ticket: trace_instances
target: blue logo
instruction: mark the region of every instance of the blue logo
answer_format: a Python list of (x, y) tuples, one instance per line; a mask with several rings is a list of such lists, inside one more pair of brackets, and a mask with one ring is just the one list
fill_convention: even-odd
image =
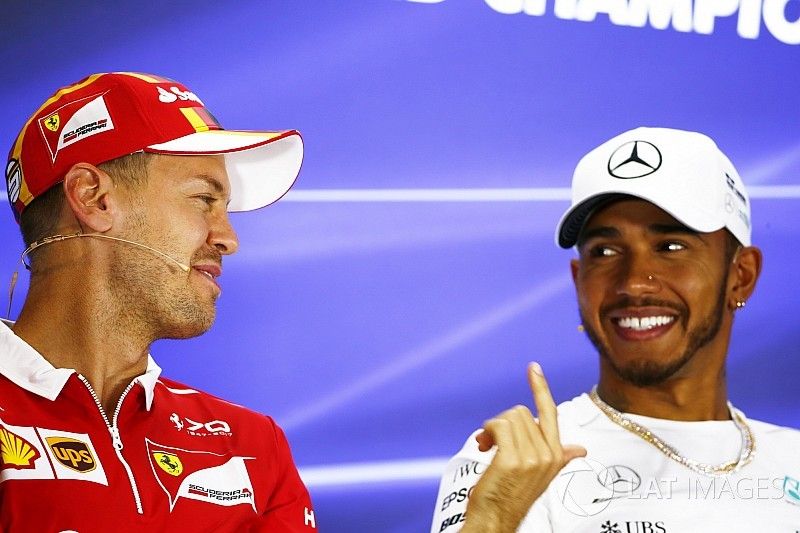
[(789, 476), (785, 476), (783, 486), (783, 490), (786, 501), (800, 506), (800, 480), (793, 478)]

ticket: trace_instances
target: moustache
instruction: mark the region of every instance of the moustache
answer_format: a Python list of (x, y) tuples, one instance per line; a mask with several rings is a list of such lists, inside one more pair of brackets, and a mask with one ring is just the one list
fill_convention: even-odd
[(600, 315), (606, 315), (614, 311), (638, 307), (660, 307), (674, 310), (679, 316), (684, 317), (688, 314), (688, 309), (685, 305), (678, 303), (649, 297), (635, 298), (627, 296), (611, 303), (600, 307)]
[(191, 264), (195, 264), (199, 262), (212, 262), (222, 267), (222, 253), (218, 249), (214, 248), (208, 248), (199, 250), (192, 255), (191, 260)]

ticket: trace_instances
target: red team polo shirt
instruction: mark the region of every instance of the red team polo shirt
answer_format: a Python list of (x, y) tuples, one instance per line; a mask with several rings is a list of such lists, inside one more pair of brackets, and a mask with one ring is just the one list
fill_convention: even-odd
[(0, 328), (0, 532), (77, 533), (145, 531), (154, 532), (315, 532), (316, 520), (307, 491), (298, 474), (285, 436), (273, 419), (159, 376), (161, 369), (149, 358), (147, 371), (127, 386), (114, 412), (105, 414), (88, 382), (74, 370), (55, 368), (4, 324)]

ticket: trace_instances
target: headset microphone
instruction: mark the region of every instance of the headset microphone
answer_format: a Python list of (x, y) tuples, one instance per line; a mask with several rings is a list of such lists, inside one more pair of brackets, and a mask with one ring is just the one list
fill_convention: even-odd
[(148, 250), (175, 264), (184, 272), (190, 272), (190, 266), (178, 261), (165, 253), (143, 244), (118, 237), (114, 237), (100, 234), (86, 234), (78, 232), (73, 234), (63, 235), (56, 235), (44, 238), (33, 243), (21, 254), (20, 260), (27, 270), (30, 270), (30, 266), (25, 260), (32, 251), (45, 245), (73, 238), (82, 237), (90, 237), (122, 242)]
[[(110, 240), (124, 243), (139, 247), (154, 253), (166, 260), (173, 263), (184, 272), (190, 272), (190, 266), (175, 259), (165, 253), (143, 244), (118, 237), (114, 237), (100, 234), (86, 234), (78, 232), (78, 233), (63, 235), (59, 234), (41, 239), (33, 243), (25, 250), (21, 254), (20, 261), (28, 271), (32, 268), (26, 261), (26, 259), (32, 251), (45, 245), (73, 238), (84, 237), (89, 237)], [(9, 292), (9, 302), (7, 316), (10, 319), (11, 308), (14, 290), (18, 277), (18, 273), (16, 270), (12, 276)]]

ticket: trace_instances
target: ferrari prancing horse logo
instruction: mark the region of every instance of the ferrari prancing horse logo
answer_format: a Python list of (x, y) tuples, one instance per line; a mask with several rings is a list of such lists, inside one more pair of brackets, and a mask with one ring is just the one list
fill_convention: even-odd
[(45, 125), (49, 130), (54, 132), (58, 130), (60, 125), (60, 118), (58, 113), (56, 113), (51, 116), (45, 120)]
[(179, 476), (183, 471), (183, 465), (179, 457), (175, 454), (164, 452), (152, 452), (153, 457), (160, 468), (172, 476)]

